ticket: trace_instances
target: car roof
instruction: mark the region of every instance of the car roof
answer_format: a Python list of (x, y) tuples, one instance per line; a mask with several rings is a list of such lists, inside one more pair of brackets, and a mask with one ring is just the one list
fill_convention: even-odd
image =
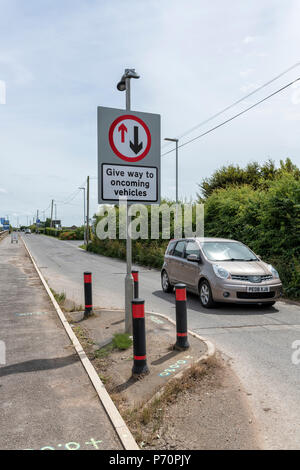
[(231, 239), (220, 238), (206, 237), (186, 237), (188, 238), (183, 238), (173, 239), (169, 241), (179, 241), (192, 240), (196, 240), (201, 243), (208, 242), (238, 242), (237, 240)]

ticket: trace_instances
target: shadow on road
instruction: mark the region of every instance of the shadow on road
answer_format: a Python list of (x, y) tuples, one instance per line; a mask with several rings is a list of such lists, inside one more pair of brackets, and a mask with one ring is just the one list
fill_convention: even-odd
[[(268, 315), (273, 314), (279, 311), (275, 306), (265, 306), (262, 304), (245, 304), (223, 303), (217, 303), (213, 309), (206, 309), (202, 307), (199, 299), (197, 295), (188, 292), (187, 302), (187, 306), (188, 310), (190, 310), (208, 315), (236, 315), (234, 316), (241, 315)], [(165, 293), (160, 290), (151, 293), (155, 296), (165, 301), (172, 303), (175, 310), (175, 297), (174, 293)]]
[(10, 365), (11, 366), (0, 367), (0, 377), (21, 373), (35, 372), (44, 370), (57, 369), (67, 366), (79, 361), (77, 354), (73, 354), (66, 357), (55, 358), (51, 359), (38, 359), (32, 360)]
[(174, 350), (169, 353), (163, 356), (156, 360), (151, 362), (151, 364), (155, 365), (159, 365), (164, 363), (165, 362), (169, 361), (173, 358), (179, 355), (181, 353), (178, 351)]

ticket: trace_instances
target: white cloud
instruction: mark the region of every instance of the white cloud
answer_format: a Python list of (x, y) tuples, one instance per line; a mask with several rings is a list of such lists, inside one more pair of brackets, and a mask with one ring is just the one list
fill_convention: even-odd
[(259, 52), (255, 55), (259, 58), (264, 58), (268, 57), (268, 54), (267, 54), (263, 52)]
[(252, 68), (248, 68), (248, 69), (241, 71), (240, 70), (240, 75), (242, 78), (246, 78), (247, 77), (252, 73), (254, 72), (254, 69)]
[(0, 193), (7, 193), (7, 190), (3, 188), (0, 188)]
[(242, 42), (245, 44), (249, 44), (254, 42), (256, 41), (256, 37), (254, 36), (246, 36), (243, 40)]
[(9, 74), (10, 79), (17, 85), (26, 85), (32, 82), (34, 78), (32, 72), (13, 56), (13, 54), (8, 54), (0, 53), (0, 63), (3, 69), (5, 68)]
[(284, 115), (284, 119), (287, 121), (299, 121), (300, 119), (300, 112), (287, 111)]

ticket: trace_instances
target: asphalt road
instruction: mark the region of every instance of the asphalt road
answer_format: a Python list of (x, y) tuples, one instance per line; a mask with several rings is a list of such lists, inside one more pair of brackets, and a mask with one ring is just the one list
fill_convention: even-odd
[[(268, 309), (258, 306), (239, 306), (223, 304), (212, 310), (203, 309), (196, 296), (188, 295), (188, 318), (189, 328), (213, 341), (221, 352), (231, 359), (232, 366), (240, 379), (256, 418), (258, 428), (260, 432), (263, 447), (271, 449), (300, 449), (300, 366), (292, 363), (292, 343), (296, 340), (300, 340), (300, 306), (283, 302), (277, 302), (274, 307)], [(65, 292), (68, 297), (83, 306), (83, 271), (88, 270), (93, 272), (93, 296), (94, 306), (119, 308), (124, 306), (124, 286), (125, 262), (84, 252), (76, 247), (81, 243), (60, 241), (50, 237), (32, 234), (24, 236), (30, 250), (50, 286), (57, 292)], [(174, 303), (174, 294), (163, 294), (160, 285), (160, 273), (156, 270), (139, 267), (140, 275), (140, 296), (146, 300), (146, 310), (163, 313), (174, 319), (175, 314)]]

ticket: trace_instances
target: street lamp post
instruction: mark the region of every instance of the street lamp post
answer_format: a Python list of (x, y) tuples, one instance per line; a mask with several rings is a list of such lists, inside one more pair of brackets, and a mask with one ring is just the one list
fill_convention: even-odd
[(175, 142), (176, 146), (176, 206), (178, 203), (178, 143), (179, 139), (173, 138), (165, 138), (164, 140), (168, 141)]
[(83, 190), (84, 200), (84, 222), (83, 226), (84, 230), (84, 244), (86, 244), (86, 232), (85, 227), (86, 217), (86, 213), (85, 196), (85, 187), (79, 187), (79, 189)]
[[(134, 286), (132, 274), (132, 243), (130, 229), (130, 219), (128, 207), (128, 203), (126, 207), (126, 261), (127, 267), (125, 281), (125, 332), (132, 333), (131, 303), (133, 299), (133, 290)], [(131, 104), (130, 81), (132, 78), (137, 79), (141, 77), (135, 72), (135, 69), (126, 69), (121, 79), (117, 85), (117, 89), (120, 91), (126, 91), (126, 110), (129, 111), (131, 110)]]

